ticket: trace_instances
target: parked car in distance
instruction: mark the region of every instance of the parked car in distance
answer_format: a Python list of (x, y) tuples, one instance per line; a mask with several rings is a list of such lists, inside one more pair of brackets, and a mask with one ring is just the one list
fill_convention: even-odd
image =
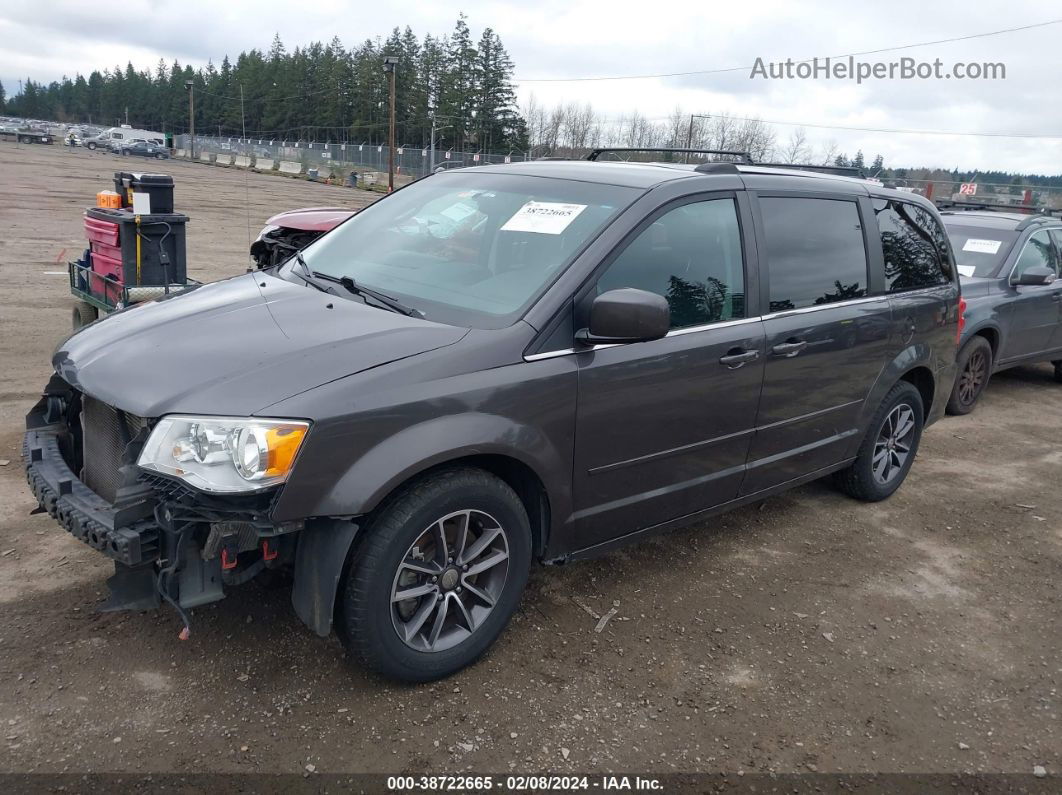
[(963, 296), (966, 301), (965, 322), (958, 358), (958, 375), (948, 403), (948, 413), (965, 414), (972, 411), (993, 374), (1013, 366), (1053, 361), (1055, 378), (1062, 383), (1062, 281), (1058, 280), (1062, 263), (1062, 218), (993, 210), (944, 209), (941, 214), (951, 241), (961, 278)]
[(420, 180), (370, 205), (284, 263), (112, 314), (72, 335), (53, 354), (54, 375), (27, 419), (24, 467), (37, 500), (62, 526), (116, 561), (108, 609), (145, 609), (167, 601), (182, 610), (213, 601), (266, 569), (290, 569), (294, 612), (322, 637), (335, 629), (353, 656), (390, 677), (410, 681), (436, 680), (472, 663), (494, 643), (517, 608), (532, 562), (571, 562), (833, 475), (839, 488), (860, 501), (885, 500), (902, 484), (915, 459), (924, 427), (941, 417), (954, 377), (961, 302), (951, 249), (935, 208), (927, 200), (847, 178), (750, 166), (540, 161), (455, 170)]
[(114, 152), (119, 152), (123, 144), (127, 144), (137, 141), (147, 141), (161, 146), (165, 146), (165, 138), (164, 134), (152, 131), (137, 129), (127, 126), (109, 128), (90, 138), (85, 141), (85, 147), (91, 150), (99, 148), (108, 149)]
[(169, 158), (169, 153), (166, 147), (144, 141), (136, 141), (122, 146), (120, 152), (122, 156), (135, 156), (152, 158), (161, 160)]

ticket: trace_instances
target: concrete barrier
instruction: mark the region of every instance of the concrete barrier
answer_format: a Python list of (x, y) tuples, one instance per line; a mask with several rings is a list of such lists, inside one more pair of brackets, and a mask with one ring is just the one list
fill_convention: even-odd
[(230, 153), (218, 153), (215, 158), (215, 164), (227, 166), (232, 165), (233, 159), (233, 155)]
[(278, 164), (277, 168), (281, 173), (292, 174), (301, 174), (303, 170), (301, 163), (296, 161), (289, 161), (281, 160)]
[(233, 165), (243, 168), (250, 168), (252, 164), (251, 157), (247, 156), (240, 155), (236, 155), (233, 159)]
[(207, 152), (200, 152), (199, 159), (201, 161), (207, 163), (213, 162), (213, 153)]
[(276, 160), (270, 156), (256, 156), (254, 166), (255, 170), (266, 170), (271, 171), (276, 168)]
[(187, 158), (187, 150), (183, 149), (175, 149), (175, 157), (180, 158)]

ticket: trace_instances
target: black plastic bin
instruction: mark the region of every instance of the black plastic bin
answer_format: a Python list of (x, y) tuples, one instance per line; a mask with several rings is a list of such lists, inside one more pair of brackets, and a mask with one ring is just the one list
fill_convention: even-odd
[[(186, 243), (185, 230), (189, 217), (178, 213), (154, 213), (140, 216), (139, 227), (133, 213), (126, 209), (89, 208), (86, 212), (87, 217), (118, 225), (118, 243), (116, 247), (93, 245), (93, 254), (108, 258), (99, 262), (100, 268), (94, 261), (93, 270), (116, 270), (124, 287), (143, 286), (160, 286), (168, 284), (184, 284), (187, 280)], [(138, 231), (140, 240), (140, 263), (137, 267), (137, 247)], [(117, 267), (104, 268), (103, 263), (118, 260)], [(163, 262), (163, 251), (169, 263)]]
[(174, 200), (173, 196), (174, 184), (173, 179), (170, 175), (127, 172), (115, 172), (114, 177), (115, 190), (121, 197), (123, 209), (133, 207), (132, 192), (144, 192), (149, 194), (151, 198), (151, 215), (174, 213)]

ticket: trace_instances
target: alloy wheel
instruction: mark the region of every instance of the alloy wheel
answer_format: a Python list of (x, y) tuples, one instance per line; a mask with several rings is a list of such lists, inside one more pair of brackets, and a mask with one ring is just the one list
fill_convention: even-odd
[(508, 575), (509, 546), (506, 531), (496, 519), (483, 511), (468, 509), (449, 514), (435, 521), (414, 540), (399, 563), (393, 582), (390, 605), (393, 626), (400, 639), (407, 645), (419, 651), (438, 652), (454, 647), (468, 638), (483, 624), (500, 597)]
[(984, 385), (987, 373), (987, 359), (983, 350), (976, 350), (971, 353), (959, 377), (958, 396), (964, 406), (970, 406), (975, 401)]
[(906, 403), (901, 403), (892, 409), (882, 425), (875, 443), (871, 467), (875, 480), (881, 484), (887, 484), (900, 474), (911, 452), (916, 426), (914, 409)]

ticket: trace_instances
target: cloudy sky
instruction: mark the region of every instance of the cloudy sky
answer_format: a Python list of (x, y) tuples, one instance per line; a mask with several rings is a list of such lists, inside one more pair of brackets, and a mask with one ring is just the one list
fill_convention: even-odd
[[(636, 111), (650, 118), (664, 118), (678, 106), (688, 113), (728, 113), (776, 122), (778, 142), (785, 142), (796, 124), (805, 125), (808, 140), (818, 151), (833, 141), (841, 151), (883, 155), (888, 164), (1012, 170), (1062, 174), (1062, 24), (859, 57), (866, 62), (940, 59), (948, 72), (956, 62), (1005, 64), (1006, 80), (845, 80), (753, 80), (748, 69), (708, 74), (703, 72), (775, 61), (837, 55), (967, 36), (1062, 19), (1062, 5), (1030, 0), (943, 2), (896, 0), (886, 3), (760, 0), (754, 3), (664, 2), (485, 1), (415, 3), (258, 0), (254, 3), (128, 0), (113, 4), (40, 0), (34, 3), (6, 3), (0, 10), (0, 77), (9, 95), (16, 92), (20, 76), (46, 81), (130, 61), (137, 67), (153, 67), (160, 57), (200, 65), (254, 47), (265, 49), (278, 30), (288, 48), (338, 35), (348, 46), (408, 24), (418, 35), (447, 33), (463, 10), (476, 37), (486, 25), (495, 28), (515, 60), (522, 103), (532, 94), (542, 103), (590, 102), (605, 118)], [(548, 82), (552, 79), (675, 73), (702, 72), (665, 78)], [(947, 132), (934, 135), (835, 129), (844, 127)]]

